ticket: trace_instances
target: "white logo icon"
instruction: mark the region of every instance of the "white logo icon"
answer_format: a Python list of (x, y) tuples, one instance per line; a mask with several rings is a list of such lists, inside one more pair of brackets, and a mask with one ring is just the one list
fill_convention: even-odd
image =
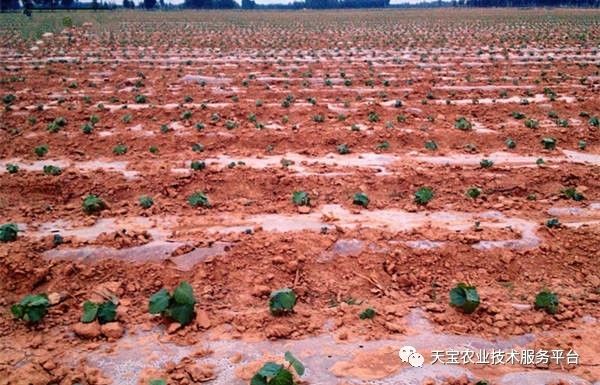
[(415, 348), (411, 346), (404, 346), (400, 349), (399, 356), (401, 358), (402, 362), (408, 362), (410, 356), (414, 353), (416, 353), (416, 348)]
[(423, 367), (424, 359), (424, 357), (419, 353), (414, 352), (408, 359), (409, 364), (413, 367), (419, 367), (419, 368)]
[(415, 347), (410, 346), (403, 346), (399, 352), (399, 356), (402, 362), (407, 362), (413, 367), (422, 367), (424, 362), (424, 358), (421, 354), (417, 352)]

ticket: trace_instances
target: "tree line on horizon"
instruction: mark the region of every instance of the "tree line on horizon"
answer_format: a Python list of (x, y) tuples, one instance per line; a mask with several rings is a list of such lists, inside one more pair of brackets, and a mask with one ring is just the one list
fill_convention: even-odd
[(425, 8), (448, 7), (558, 7), (562, 6), (577, 7), (600, 7), (600, 0), (451, 0), (445, 1), (439, 0), (425, 1), (415, 4), (404, 3), (398, 4), (390, 4), (390, 0), (313, 0), (295, 1), (287, 3), (275, 4), (258, 4), (253, 0), (241, 0), (241, 5), (234, 0), (185, 0), (183, 4), (177, 5), (170, 4), (164, 0), (140, 0), (137, 4), (132, 0), (122, 0), (121, 6), (111, 2), (92, 0), (88, 2), (82, 2), (74, 0), (0, 0), (0, 12), (23, 9), (27, 12), (36, 9), (44, 10), (67, 9), (91, 9), (142, 8), (150, 10), (157, 9), (178, 9), (182, 8), (195, 9), (325, 9), (358, 8)]

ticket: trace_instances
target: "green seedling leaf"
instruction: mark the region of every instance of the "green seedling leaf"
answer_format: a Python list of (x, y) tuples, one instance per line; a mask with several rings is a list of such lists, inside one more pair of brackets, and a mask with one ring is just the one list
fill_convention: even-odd
[(62, 173), (62, 169), (59, 167), (52, 165), (45, 165), (44, 164), (43, 169), (44, 174), (56, 176), (61, 174)]
[(563, 195), (567, 198), (572, 199), (575, 201), (581, 201), (585, 199), (584, 195), (578, 192), (575, 187), (571, 187), (562, 190)]
[(14, 304), (11, 308), (12, 314), (17, 318), (29, 323), (37, 323), (43, 319), (47, 312), (47, 308), (49, 307), (49, 302), (46, 294), (41, 294), (37, 295), (28, 295), (21, 300), (18, 304)]
[(278, 374), (269, 381), (269, 385), (294, 385), (293, 379), (293, 375), (286, 369), (281, 369)]
[(152, 379), (151, 381), (150, 379), (149, 385), (167, 385), (167, 382), (163, 379)]
[(91, 194), (84, 198), (82, 205), (82, 208), (85, 213), (88, 214), (96, 213), (106, 208), (106, 205), (102, 199), (95, 195)]
[(546, 221), (546, 226), (549, 228), (556, 228), (561, 227), (561, 224), (558, 218), (551, 218)]
[(19, 230), (17, 225), (13, 223), (7, 223), (0, 226), (0, 241), (3, 242), (9, 242), (16, 241), (18, 232)]
[(258, 374), (265, 377), (273, 377), (277, 375), (283, 368), (283, 365), (278, 364), (273, 362), (266, 362), (258, 372), (257, 374)]
[(459, 129), (460, 130), (467, 131), (472, 129), (472, 124), (464, 117), (459, 117), (455, 122), (455, 128)]
[(150, 208), (153, 204), (154, 203), (152, 197), (148, 196), (141, 196), (139, 199), (139, 203), (142, 208), (146, 209)]
[(188, 304), (171, 304), (167, 310), (165, 311), (165, 315), (173, 319), (182, 325), (187, 325), (193, 320), (194, 316), (194, 305)]
[(361, 206), (366, 208), (367, 207), (369, 203), (369, 199), (367, 195), (361, 192), (358, 192), (354, 194), (353, 200), (353, 204)]
[(483, 168), (489, 168), (493, 166), (494, 162), (488, 159), (482, 159), (480, 162), (480, 167)]
[(420, 205), (426, 205), (434, 196), (434, 194), (431, 188), (427, 187), (422, 187), (415, 192), (415, 202)]
[(347, 144), (341, 144), (336, 147), (338, 153), (343, 155), (346, 154), (350, 153), (350, 150)]
[(81, 318), (81, 322), (86, 323), (90, 323), (94, 321), (96, 319), (98, 311), (99, 305), (96, 303), (90, 301), (86, 301), (83, 305), (83, 314)]
[(250, 385), (268, 385), (268, 379), (264, 376), (261, 375), (257, 373), (252, 378), (250, 382)]
[(286, 351), (284, 355), (284, 357), (292, 366), (298, 375), (301, 376), (303, 375), (305, 371), (305, 367), (304, 366), (291, 352), (287, 351)]
[(372, 319), (375, 317), (376, 313), (376, 311), (375, 310), (371, 308), (368, 308), (364, 310), (359, 314), (359, 318), (362, 320), (368, 319)]
[(480, 303), (480, 299), (476, 289), (474, 286), (469, 286), (464, 283), (460, 283), (450, 291), (450, 304), (453, 306), (458, 307), (462, 309), (464, 313), (469, 314), (474, 312)]
[(544, 137), (541, 141), (542, 146), (543, 144), (544, 149), (551, 150), (555, 149), (556, 147), (556, 143), (557, 143), (556, 139), (549, 137), (545, 138)]
[(297, 300), (296, 295), (292, 289), (287, 288), (283, 288), (272, 292), (269, 299), (269, 306), (270, 310), (273, 315), (280, 315), (292, 312)]
[(152, 314), (159, 314), (163, 312), (168, 308), (170, 300), (170, 295), (168, 291), (164, 288), (163, 288), (151, 296), (149, 300), (149, 312)]
[(294, 191), (292, 195), (292, 200), (295, 205), (300, 206), (306, 206), (310, 205), (310, 198), (308, 194), (306, 192), (302, 191)]
[(193, 294), (193, 290), (189, 283), (183, 280), (177, 287), (174, 291), (173, 296), (176, 303), (181, 304), (194, 305), (196, 302), (195, 298)]
[(116, 310), (117, 306), (114, 302), (109, 300), (110, 301), (106, 301), (99, 305), (97, 314), (97, 318), (100, 324), (104, 324), (109, 322), (113, 322), (116, 318), (117, 314)]
[(210, 204), (206, 195), (202, 192), (197, 192), (188, 197), (188, 203), (193, 207), (210, 207)]
[(536, 310), (541, 309), (545, 310), (549, 314), (554, 314), (558, 311), (559, 301), (558, 296), (554, 293), (547, 290), (543, 290), (538, 293), (536, 297), (534, 306)]

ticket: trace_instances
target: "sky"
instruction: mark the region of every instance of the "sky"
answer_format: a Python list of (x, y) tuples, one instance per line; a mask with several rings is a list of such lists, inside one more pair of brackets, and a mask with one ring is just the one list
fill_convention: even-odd
[[(258, 4), (284, 4), (293, 2), (295, 0), (256, 0), (254, 1)], [(418, 3), (422, 1), (420, 0), (391, 0), (390, 2), (391, 4), (406, 3)], [(184, 0), (164, 0), (173, 4), (180, 4), (184, 2)], [(240, 3), (241, 3), (241, 0), (234, 0)]]

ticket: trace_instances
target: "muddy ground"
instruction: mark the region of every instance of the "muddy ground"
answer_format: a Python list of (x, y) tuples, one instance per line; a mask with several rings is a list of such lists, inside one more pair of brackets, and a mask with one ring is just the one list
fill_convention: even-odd
[[(597, 118), (600, 114), (600, 12), (588, 10), (462, 11), (405, 11), (257, 13), (58, 13), (34, 16), (32, 22), (15, 15), (0, 15), (1, 95), (5, 96), (0, 118), (0, 223), (16, 223), (20, 230), (16, 241), (0, 243), (0, 384), (144, 384), (161, 377), (169, 384), (245, 384), (266, 360), (281, 361), (289, 349), (308, 367), (301, 384), (474, 384), (485, 378), (491, 384), (597, 384), (600, 379), (600, 303), (600, 135)], [(579, 355), (578, 364), (536, 362), (532, 365), (432, 365), (433, 350), (474, 349), (573, 351)], [(148, 312), (148, 298), (164, 286), (170, 290), (183, 280), (190, 282), (197, 300), (195, 321), (184, 327)], [(48, 293), (52, 304), (43, 322), (33, 325), (13, 319), (9, 307), (29, 293)], [(106, 325), (80, 323), (84, 300), (118, 299), (117, 321)], [(476, 286), (482, 302), (472, 315), (449, 305), (449, 291), (460, 281)], [(269, 293), (283, 287), (293, 288), (299, 300), (292, 314), (278, 318), (268, 312)], [(556, 293), (561, 303), (555, 315), (534, 308), (535, 295), (544, 288)], [(424, 368), (414, 368), (398, 359), (399, 348), (410, 344), (426, 357)], [(106, 209), (89, 215), (82, 210), (82, 200), (91, 193), (105, 201)], [(195, 192), (205, 192), (211, 207), (193, 208), (187, 198)], [(426, 205), (415, 202), (415, 191), (429, 186), (435, 195)], [(293, 191), (307, 191), (311, 205), (297, 207), (292, 201)], [(357, 191), (369, 196), (367, 208), (352, 203)], [(59, 176), (43, 173), (47, 164), (62, 168)], [(155, 203), (145, 210), (137, 200), (150, 195)], [(377, 311), (373, 320), (358, 317), (367, 307)], [(575, 200), (563, 191), (571, 188), (584, 198)], [(205, 169), (192, 170), (191, 161), (204, 161)], [(72, 29), (61, 26), (65, 15), (73, 19)], [(481, 194), (474, 199), (465, 193), (476, 186)], [(461, 116), (469, 123), (465, 130), (457, 128)], [(36, 154), (35, 147), (46, 145), (47, 153)], [(542, 139), (555, 139), (555, 146), (545, 146)], [(127, 147), (122, 155), (114, 151), (118, 144)], [(555, 218), (561, 225), (547, 226)]]

